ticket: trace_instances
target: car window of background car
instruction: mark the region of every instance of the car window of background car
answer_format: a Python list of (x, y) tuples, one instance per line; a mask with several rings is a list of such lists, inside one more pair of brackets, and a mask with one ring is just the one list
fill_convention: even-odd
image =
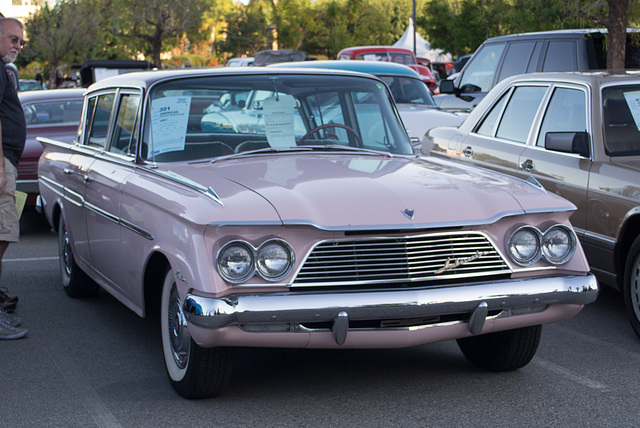
[(388, 56), (386, 52), (382, 52), (384, 53), (372, 53), (360, 54), (356, 56), (356, 60), (378, 61), (390, 62)]
[(505, 48), (505, 43), (502, 44), (488, 45), (481, 48), (474, 56), (473, 61), (469, 62), (464, 70), (460, 83), (460, 90), (463, 92), (488, 92), (491, 88), (499, 61)]
[(378, 77), (386, 83), (389, 88), (396, 103), (401, 104), (415, 104), (431, 106), (436, 106), (435, 102), (423, 81), (401, 77), (391, 76), (384, 76), (378, 75)]
[(47, 125), (51, 124), (74, 123), (80, 122), (83, 101), (54, 101), (52, 102), (46, 102), (24, 105), (23, 108), (26, 122), (28, 126)]
[(536, 44), (533, 40), (529, 42), (510, 43), (505, 54), (505, 58), (501, 68), (498, 80), (500, 81), (507, 77), (518, 74), (525, 73), (527, 70), (531, 61), (533, 50)]
[(140, 95), (136, 94), (124, 94), (121, 99), (115, 127), (109, 150), (111, 152), (126, 154), (131, 154), (135, 152), (135, 148), (137, 137), (136, 133), (137, 129), (138, 113), (138, 109), (140, 101)]
[(586, 119), (586, 93), (582, 90), (566, 88), (556, 88), (548, 105), (537, 140), (537, 146), (544, 147), (545, 141), (545, 135), (550, 132), (583, 132), (587, 130)]
[(546, 72), (563, 71), (569, 71), (578, 70), (577, 57), (577, 49), (575, 41), (550, 41), (546, 54), (542, 71)]
[(500, 122), (496, 133), (496, 137), (522, 143), (526, 143), (532, 124), (541, 102), (547, 90), (547, 86), (521, 86), (514, 90)]
[(603, 90), (603, 104), (605, 147), (606, 153), (610, 156), (625, 156), (640, 155), (640, 132), (638, 128), (640, 124), (640, 119), (638, 110), (640, 98), (640, 86), (634, 85), (628, 85), (626, 86), (608, 87)]
[(87, 117), (89, 120), (89, 124), (87, 135), (86, 144), (90, 146), (99, 147), (104, 147), (109, 123), (109, 120), (115, 97), (115, 94), (104, 94), (89, 100), (89, 107), (87, 111)]

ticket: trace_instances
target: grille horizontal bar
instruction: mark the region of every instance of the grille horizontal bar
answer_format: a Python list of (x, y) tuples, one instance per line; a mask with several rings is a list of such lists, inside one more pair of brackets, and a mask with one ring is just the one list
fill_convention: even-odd
[(486, 236), (477, 232), (456, 232), (444, 234), (433, 234), (414, 236), (327, 241), (318, 244), (312, 251), (297, 274), (294, 285), (307, 286), (347, 285), (355, 283), (376, 283), (439, 280), (460, 277), (470, 277), (509, 273), (510, 269), (500, 254)]

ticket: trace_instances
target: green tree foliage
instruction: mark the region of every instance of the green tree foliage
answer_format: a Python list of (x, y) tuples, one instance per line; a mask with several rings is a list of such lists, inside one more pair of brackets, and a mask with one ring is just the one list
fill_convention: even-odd
[(227, 27), (223, 32), (225, 36), (224, 40), (216, 44), (216, 50), (219, 52), (226, 52), (231, 53), (231, 57), (252, 56), (257, 52), (265, 48), (266, 40), (266, 32), (265, 34), (266, 20), (263, 11), (259, 8), (255, 7), (238, 5), (236, 9), (227, 16)]
[(49, 87), (55, 87), (54, 81), (58, 67), (63, 64), (74, 62), (85, 53), (91, 44), (97, 37), (97, 19), (94, 14), (96, 4), (90, 0), (61, 0), (51, 8), (46, 4), (35, 14), (26, 19), (25, 26), (27, 31), (29, 46), (24, 52), (26, 56), (40, 61), (48, 65)]
[(197, 39), (203, 24), (202, 18), (212, 2), (206, 0), (137, 0), (133, 2), (126, 0), (106, 0), (111, 22), (110, 32), (122, 40), (127, 40), (127, 44), (135, 50), (141, 51), (156, 65), (161, 64), (161, 53), (176, 46), (184, 36)]

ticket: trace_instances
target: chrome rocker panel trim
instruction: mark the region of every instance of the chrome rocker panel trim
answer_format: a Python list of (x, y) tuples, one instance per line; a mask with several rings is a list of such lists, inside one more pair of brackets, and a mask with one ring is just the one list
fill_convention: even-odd
[(204, 297), (189, 293), (185, 298), (184, 311), (188, 321), (195, 326), (207, 329), (218, 329), (232, 325), (288, 323), (333, 322), (335, 342), (339, 345), (345, 340), (350, 320), (379, 320), (407, 319), (465, 313), (469, 314), (469, 333), (479, 335), (490, 312), (556, 305), (584, 305), (595, 301), (598, 295), (598, 286), (594, 274), (583, 276), (559, 276), (509, 280), (490, 283), (480, 283), (457, 286), (408, 290), (389, 290), (358, 292), (354, 291), (344, 292), (234, 295), (221, 298)]

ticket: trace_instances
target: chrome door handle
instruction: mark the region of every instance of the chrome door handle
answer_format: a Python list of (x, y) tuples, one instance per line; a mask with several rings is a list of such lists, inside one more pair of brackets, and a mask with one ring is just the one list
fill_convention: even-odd
[(67, 168), (64, 168), (63, 171), (64, 174), (69, 175), (73, 173), (73, 171)]
[(528, 172), (533, 171), (535, 168), (535, 166), (532, 160), (528, 159), (521, 164), (522, 169)]
[(89, 175), (84, 175), (83, 179), (85, 183), (89, 183), (94, 181), (94, 178), (87, 176)]
[(467, 146), (464, 150), (463, 148), (462, 154), (466, 157), (472, 157), (473, 155), (473, 151), (471, 147), (469, 146)]

